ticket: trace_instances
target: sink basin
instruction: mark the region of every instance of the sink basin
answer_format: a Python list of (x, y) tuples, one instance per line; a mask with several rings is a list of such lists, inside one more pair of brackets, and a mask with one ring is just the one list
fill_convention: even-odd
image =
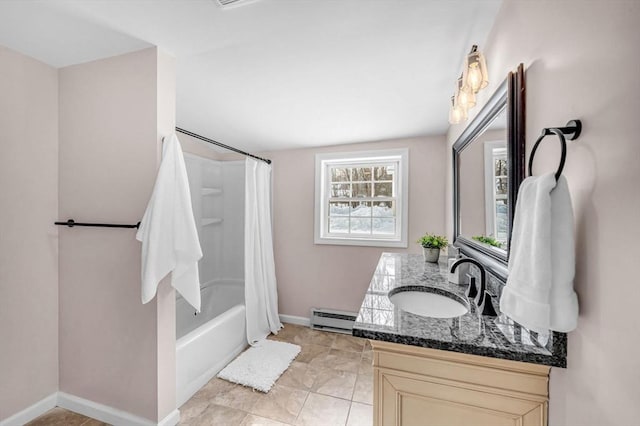
[(395, 306), (407, 312), (426, 317), (441, 318), (451, 318), (463, 315), (468, 312), (468, 307), (463, 303), (454, 299), (455, 295), (451, 294), (452, 297), (427, 291), (406, 290), (408, 291), (398, 291), (388, 297)]

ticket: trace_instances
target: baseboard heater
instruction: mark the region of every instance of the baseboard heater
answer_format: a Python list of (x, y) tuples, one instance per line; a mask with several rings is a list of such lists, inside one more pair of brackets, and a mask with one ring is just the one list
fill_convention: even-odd
[(311, 318), (310, 322), (311, 328), (321, 330), (347, 334), (351, 334), (357, 315), (356, 313), (323, 308), (312, 308)]

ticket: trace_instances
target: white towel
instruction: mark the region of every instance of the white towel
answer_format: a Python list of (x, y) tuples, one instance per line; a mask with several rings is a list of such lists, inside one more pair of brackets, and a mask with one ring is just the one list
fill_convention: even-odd
[(500, 310), (528, 329), (538, 332), (545, 332), (549, 330), (567, 332), (577, 328), (578, 304), (577, 296), (573, 289), (575, 270), (574, 224), (570, 194), (566, 180), (562, 175), (556, 184), (554, 173), (538, 177), (530, 177), (524, 180), (519, 189), (511, 240), (508, 279), (500, 300)]
[(174, 134), (164, 139), (162, 160), (158, 173), (152, 195), (136, 235), (137, 239), (142, 242), (142, 303), (147, 303), (155, 296), (159, 282), (172, 271), (171, 284), (198, 312), (201, 305), (198, 260), (203, 256), (193, 214), (189, 186), (183, 154), (177, 136)]

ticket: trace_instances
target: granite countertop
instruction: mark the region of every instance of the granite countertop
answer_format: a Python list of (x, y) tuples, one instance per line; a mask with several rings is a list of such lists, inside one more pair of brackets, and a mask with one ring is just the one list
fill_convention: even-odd
[[(545, 334), (530, 332), (499, 312), (499, 303), (494, 300), (494, 306), (498, 312), (498, 318), (479, 315), (473, 302), (469, 303), (465, 293), (467, 285), (450, 284), (446, 265), (424, 262), (422, 255), (389, 253), (382, 253), (354, 325), (353, 335), (370, 339), (497, 358), (561, 367), (566, 367), (566, 334), (553, 331)], [(467, 314), (454, 318), (433, 318), (416, 315), (399, 309), (389, 300), (388, 292), (401, 287), (407, 287), (419, 290), (424, 287), (430, 287), (434, 293), (445, 291), (454, 294), (458, 300), (464, 299), (471, 308)]]

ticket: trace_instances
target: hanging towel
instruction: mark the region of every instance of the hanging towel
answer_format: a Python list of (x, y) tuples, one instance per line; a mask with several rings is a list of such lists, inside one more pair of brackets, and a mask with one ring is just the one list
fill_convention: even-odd
[(248, 342), (252, 345), (256, 345), (271, 333), (277, 333), (283, 327), (278, 314), (278, 302), (272, 234), (271, 207), (271, 166), (263, 162), (247, 158), (245, 165), (245, 231), (244, 235), (245, 249), (245, 296), (247, 331)]
[(508, 279), (500, 300), (500, 308), (503, 313), (530, 330), (538, 332), (556, 331), (567, 332), (577, 328), (578, 304), (577, 296), (573, 289), (573, 281), (575, 273), (575, 258), (573, 214), (570, 195), (566, 179), (561, 175), (556, 183), (554, 173), (536, 177), (529, 177), (522, 182), (519, 190), (511, 240)]
[(171, 284), (183, 297), (191, 305), (199, 312), (201, 304), (198, 260), (203, 256), (193, 215), (190, 192), (184, 159), (181, 147), (176, 134), (164, 138), (163, 156), (151, 198), (135, 238), (142, 242), (142, 304), (147, 303), (155, 296), (159, 282), (172, 271)]

